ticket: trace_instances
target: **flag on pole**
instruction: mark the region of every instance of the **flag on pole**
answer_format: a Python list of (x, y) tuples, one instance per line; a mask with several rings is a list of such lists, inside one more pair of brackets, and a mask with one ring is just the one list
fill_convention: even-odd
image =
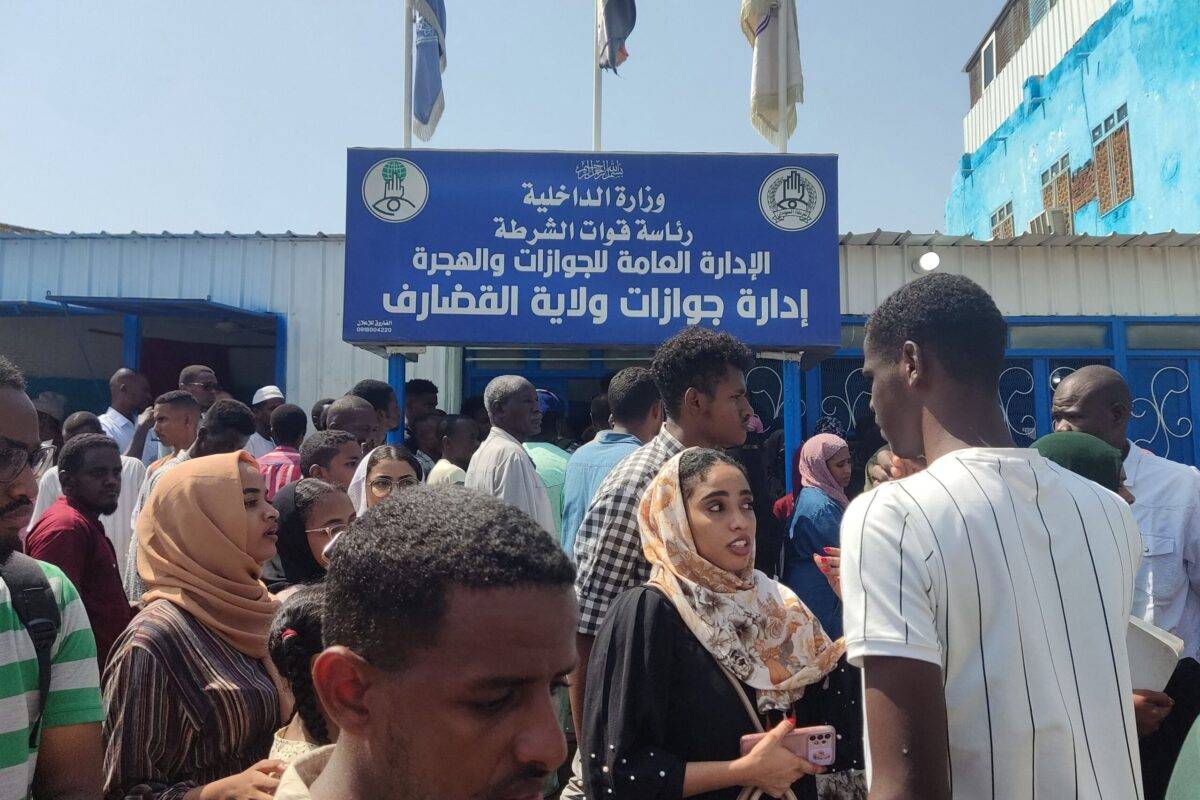
[(636, 21), (636, 11), (635, 0), (597, 0), (598, 5), (597, 48), (600, 68), (616, 71), (617, 67), (629, 57), (624, 43), (632, 32)]
[(441, 77), (446, 67), (445, 33), (446, 27), (446, 14), (444, 0), (416, 0), (417, 18), (414, 41), (413, 132), (424, 141), (428, 141), (434, 133), (444, 108), (444, 100)]
[[(794, 0), (741, 0), (740, 22), (743, 32), (753, 49), (750, 114), (755, 129), (769, 142), (777, 146), (786, 141), (796, 129), (796, 104), (803, 102), (803, 79), (798, 42), (798, 33)], [(778, 21), (781, 1), (788, 3), (787, 30), (783, 32), (786, 63), (785, 109), (782, 124), (779, 115), (778, 103), (779, 93), (780, 28)]]

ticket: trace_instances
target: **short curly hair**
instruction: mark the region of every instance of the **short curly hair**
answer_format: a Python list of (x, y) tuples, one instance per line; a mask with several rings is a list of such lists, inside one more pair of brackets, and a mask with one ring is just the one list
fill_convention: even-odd
[(651, 363), (651, 369), (668, 414), (676, 419), (680, 414), (685, 393), (691, 387), (712, 396), (730, 366), (744, 372), (754, 368), (755, 359), (751, 350), (731, 335), (697, 327), (688, 327), (659, 346)]
[(61, 451), (58, 462), (59, 472), (69, 474), (74, 473), (82, 468), (86, 454), (93, 449), (106, 448), (112, 449), (119, 454), (119, 446), (114, 440), (102, 433), (80, 434), (66, 442)]
[(14, 390), (20, 392), (24, 392), (26, 388), (26, 382), (21, 370), (8, 359), (0, 355), (0, 388), (5, 388)]
[(252, 412), (249, 407), (239, 401), (231, 399), (215, 401), (203, 417), (201, 425), (213, 433), (222, 433), (228, 431), (234, 431), (248, 437), (254, 434), (256, 430), (255, 420)]
[[(644, 421), (653, 407), (660, 399), (660, 394), (652, 373), (647, 368), (634, 366), (623, 369), (613, 377), (606, 396), (610, 414), (620, 424), (636, 424)], [(606, 422), (609, 415), (605, 415)]]
[(991, 296), (979, 285), (965, 276), (947, 273), (935, 273), (915, 280), (894, 292), (882, 302), (867, 321), (865, 335), (870, 347), (897, 353), (907, 340), (930, 350), (949, 373), (965, 383), (988, 387), (997, 384), (1003, 368), (1007, 337), (1007, 324)]
[(376, 411), (386, 412), (390, 403), (395, 397), (395, 392), (392, 386), (385, 382), (374, 379), (363, 379), (356, 384), (347, 394), (359, 397), (369, 402)]
[(308, 416), (304, 410), (298, 406), (286, 403), (279, 406), (271, 413), (270, 424), (273, 439), (279, 444), (295, 445), (302, 442), (307, 432)]
[(415, 486), (394, 494), (359, 518), (333, 548), (326, 578), (326, 602), (323, 617), (324, 644), (347, 646), (376, 667), (393, 671), (407, 667), (413, 651), (435, 643), (446, 609), (447, 597), (453, 588), (482, 589), (529, 587), (571, 590), (576, 571), (556, 542), (529, 516), (498, 499), (457, 486), (441, 487)]
[(354, 436), (346, 432), (338, 430), (323, 430), (308, 436), (303, 442), (300, 448), (301, 468), (301, 475), (308, 476), (312, 467), (318, 465), (327, 469), (344, 444), (352, 442), (358, 444)]

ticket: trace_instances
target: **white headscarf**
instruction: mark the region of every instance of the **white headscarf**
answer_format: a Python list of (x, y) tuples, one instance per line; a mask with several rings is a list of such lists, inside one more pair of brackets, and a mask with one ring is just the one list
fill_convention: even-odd
[(352, 480), (349, 485), (347, 492), (355, 508), (356, 516), (362, 516), (367, 510), (367, 481), (368, 463), (372, 455), (381, 448), (377, 447), (365, 455), (359, 463)]

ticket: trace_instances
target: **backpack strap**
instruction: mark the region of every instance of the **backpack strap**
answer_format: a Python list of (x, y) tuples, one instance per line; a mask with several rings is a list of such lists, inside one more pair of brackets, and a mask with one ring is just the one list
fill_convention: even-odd
[(8, 588), (15, 613), (32, 640), (38, 662), (39, 702), (36, 717), (31, 721), (29, 747), (34, 750), (38, 743), (40, 728), (50, 689), (52, 649), (61, 626), (61, 614), (55, 597), (43, 570), (36, 560), (20, 552), (13, 552), (0, 566), (0, 577)]

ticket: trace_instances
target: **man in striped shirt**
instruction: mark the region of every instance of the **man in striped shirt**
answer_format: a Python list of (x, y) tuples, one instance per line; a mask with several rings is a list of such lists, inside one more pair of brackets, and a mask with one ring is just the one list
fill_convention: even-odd
[(1035, 451), (1016, 449), (997, 399), (1007, 326), (992, 299), (963, 275), (935, 274), (907, 284), (882, 303), (867, 324), (864, 373), (873, 383), (872, 408), (896, 456), (927, 458), (927, 471), (887, 483), (857, 499), (848, 509), (841, 528), (844, 619), (848, 659), (863, 669), (870, 798), (945, 798), (1142, 798), (1125, 632), (1142, 546), (1127, 504), (1112, 493), (1041, 458)]
[(305, 437), (307, 430), (308, 416), (300, 407), (290, 404), (285, 404), (276, 408), (271, 414), (270, 427), (273, 440), (278, 444), (275, 448), (257, 460), (266, 485), (266, 500), (272, 501), (276, 493), (285, 486), (301, 479), (301, 458), (299, 449)]
[[(102, 753), (100, 737), (101, 705), (95, 643), (84, 608), (76, 589), (58, 568), (38, 561), (53, 593), (61, 620), (51, 651), (51, 685), (41, 716), (38, 736), (30, 737), (38, 711), (39, 675), (35, 645), (14, 610), (9, 587), (0, 580), (0, 722), (0, 797), (23, 799), (35, 794), (39, 800), (60, 800), (100, 797)], [(39, 452), (38, 419), (32, 403), (24, 393), (24, 377), (9, 361), (0, 356), (0, 563), (20, 547), (19, 532), (29, 523), (37, 493), (37, 467), (45, 465)]]

